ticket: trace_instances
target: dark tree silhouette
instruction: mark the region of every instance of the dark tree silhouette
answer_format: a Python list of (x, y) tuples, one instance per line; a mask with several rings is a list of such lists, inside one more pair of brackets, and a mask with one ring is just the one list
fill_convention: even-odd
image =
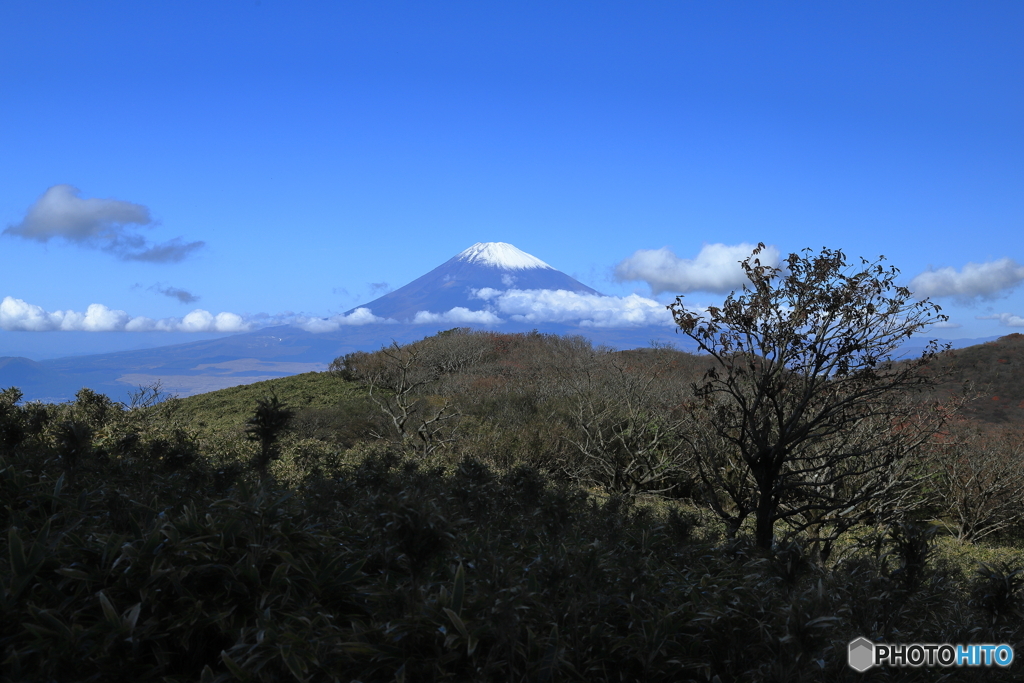
[(270, 462), (280, 456), (279, 445), (279, 439), (287, 429), (289, 423), (295, 412), (281, 403), (275, 393), (258, 400), (255, 412), (246, 422), (245, 431), (250, 439), (259, 443), (260, 451), (254, 463), (255, 468), (261, 473), (265, 472)]
[(900, 345), (932, 323), (945, 320), (937, 304), (915, 300), (908, 289), (895, 285), (899, 270), (884, 266), (884, 257), (850, 266), (840, 249), (791, 254), (780, 268), (763, 265), (758, 259), (763, 243), (741, 264), (750, 283), (705, 312), (686, 310), (680, 297), (669, 307), (681, 332), (692, 338), (716, 362), (695, 389), (709, 415), (707, 425), (722, 448), (699, 459), (701, 476), (713, 508), (735, 529), (752, 513), (756, 519), (755, 541), (762, 548), (772, 548), (776, 522), (786, 519), (788, 535), (810, 529), (826, 544), (862, 518), (907, 500), (908, 458), (941, 423), (941, 413), (905, 399), (908, 391), (925, 388), (936, 380), (920, 370), (940, 350), (933, 341), (919, 358), (896, 363)]

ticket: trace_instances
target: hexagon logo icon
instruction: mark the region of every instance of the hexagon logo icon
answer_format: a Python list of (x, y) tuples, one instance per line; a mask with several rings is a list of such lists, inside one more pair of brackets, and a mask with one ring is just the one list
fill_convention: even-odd
[(849, 643), (848, 650), (848, 665), (855, 670), (862, 673), (874, 665), (874, 644), (869, 640), (863, 637), (859, 637)]

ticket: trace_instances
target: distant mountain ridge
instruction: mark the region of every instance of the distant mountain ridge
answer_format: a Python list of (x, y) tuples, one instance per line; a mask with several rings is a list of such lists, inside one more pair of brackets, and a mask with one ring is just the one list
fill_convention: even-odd
[(959, 393), (966, 384), (974, 399), (964, 408), (964, 414), (977, 420), (993, 425), (1011, 425), (1024, 426), (1024, 334), (1014, 333), (992, 340), (953, 350), (940, 356), (933, 365), (932, 371), (944, 378), (944, 385), (950, 393)]
[[(315, 333), (297, 326), (278, 326), (235, 335), (152, 348), (41, 360), (18, 357), (0, 357), (0, 389), (17, 385), (28, 400), (67, 401), (83, 386), (107, 394), (116, 400), (125, 400), (133, 389), (159, 381), (168, 392), (185, 396), (325, 368), (333, 359), (350, 351), (373, 351), (393, 341), (405, 344), (456, 326), (497, 329), (503, 332), (528, 332), (535, 329), (543, 333), (586, 336), (597, 346), (625, 349), (649, 346), (653, 342), (673, 345), (684, 350), (696, 350), (693, 342), (670, 326), (594, 327), (571, 323), (530, 323), (507, 320), (498, 326), (445, 321), (429, 316), (416, 320), (421, 312), (440, 314), (461, 306), (469, 311), (487, 311), (488, 300), (476, 294), (482, 290), (558, 290), (599, 297), (604, 295), (507, 242), (481, 242), (467, 248), (440, 266), (400, 288), (354, 309), (369, 308), (376, 317), (392, 321), (336, 326)], [(916, 339), (904, 348), (907, 357), (921, 353)], [(954, 348), (990, 340), (954, 340)]]
[(599, 292), (554, 268), (540, 259), (507, 243), (497, 242), (475, 243), (440, 266), (402, 287), (369, 302), (348, 310), (346, 316), (361, 308), (369, 309), (375, 316), (406, 322), (415, 322), (418, 312), (443, 313), (459, 307), (472, 311), (487, 310), (487, 303), (484, 299), (474, 296), (474, 292), (484, 289), (502, 290), (517, 289), (563, 290), (601, 296)]
[[(156, 348), (37, 361), (24, 358), (0, 357), (0, 389), (15, 385), (24, 392), (25, 400), (61, 401), (71, 399), (80, 388), (87, 387), (123, 401), (136, 387), (160, 381), (166, 391), (184, 396), (326, 368), (332, 359), (354, 350), (371, 351), (391, 342), (410, 343), (453, 325), (413, 325), (373, 324), (343, 328), (333, 332), (312, 333), (295, 326), (280, 326), (227, 337)], [(992, 362), (963, 364), (969, 376), (974, 366), (999, 370), (999, 383), (992, 389), (998, 400), (987, 399), (993, 408), (1005, 408), (1014, 418), (1018, 411), (1024, 416), (1022, 398), (1004, 382), (1020, 382), (1024, 369), (1014, 356), (1000, 355), (1003, 344), (992, 346), (991, 339), (953, 340), (954, 347), (963, 349), (963, 359), (993, 355)], [(620, 349), (645, 347), (654, 342), (672, 344), (684, 350), (695, 350), (689, 339), (669, 328), (582, 328), (572, 325), (546, 324), (538, 328), (543, 333), (584, 335), (595, 344)], [(507, 322), (499, 327), (502, 332), (530, 332), (534, 326)], [(1017, 336), (1006, 340), (1012, 347), (1023, 346)], [(985, 376), (978, 389), (993, 384)]]
[[(335, 357), (354, 351), (373, 351), (393, 341), (405, 344), (456, 326), (483, 329), (481, 325), (425, 324), (379, 324), (342, 327), (334, 331), (319, 333), (309, 332), (297, 326), (279, 326), (221, 338), (147, 349), (34, 361), (29, 359), (0, 357), (0, 389), (15, 385), (23, 391), (26, 399), (53, 402), (70, 400), (82, 386), (107, 394), (116, 400), (126, 400), (131, 390), (159, 381), (167, 392), (184, 396), (306, 372), (324, 370)], [(499, 327), (502, 332), (525, 333), (537, 328), (543, 333), (586, 336), (595, 344), (622, 349), (648, 346), (653, 341), (689, 348), (684, 339), (669, 328), (595, 329), (563, 324), (534, 325), (506, 322)]]

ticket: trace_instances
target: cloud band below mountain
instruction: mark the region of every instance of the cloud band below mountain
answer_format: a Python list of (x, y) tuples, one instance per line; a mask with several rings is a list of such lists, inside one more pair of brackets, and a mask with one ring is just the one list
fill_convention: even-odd
[(346, 326), (358, 326), (370, 324), (395, 323), (395, 320), (375, 316), (368, 308), (361, 307), (356, 309), (347, 315), (338, 315), (327, 318), (311, 318), (301, 317), (294, 320), (294, 324), (309, 332), (318, 333), (323, 333), (336, 331)]
[(215, 315), (202, 309), (197, 309), (181, 318), (152, 319), (144, 316), (133, 317), (124, 311), (111, 309), (101, 304), (92, 304), (82, 313), (70, 310), (49, 312), (37, 305), (7, 295), (0, 303), (0, 329), (8, 331), (79, 331), (102, 332), (120, 331), (129, 332), (161, 331), (174, 332), (245, 332), (252, 328), (241, 316), (228, 312), (222, 312)]
[[(443, 312), (420, 311), (407, 323), (414, 324), (450, 324), (499, 325), (507, 321), (536, 324), (545, 323), (571, 323), (585, 327), (608, 328), (625, 328), (647, 326), (670, 326), (674, 324), (672, 316), (663, 304), (634, 294), (626, 297), (615, 297), (564, 290), (501, 290), (485, 288), (474, 291), (474, 297), (486, 302), (486, 310), (472, 310), (466, 307), (456, 307)], [(347, 316), (336, 316), (329, 318), (300, 318), (294, 322), (307, 331), (316, 333), (333, 332), (344, 326), (387, 323), (395, 324), (399, 321), (375, 316), (369, 308), (359, 308)]]
[(411, 323), (416, 324), (432, 324), (439, 323), (462, 324), (499, 324), (503, 322), (501, 318), (490, 311), (484, 310), (473, 311), (465, 307), (455, 307), (443, 313), (435, 313), (428, 311), (418, 311)]
[(512, 321), (534, 323), (548, 322), (559, 323), (575, 322), (585, 327), (629, 327), (673, 324), (673, 318), (664, 305), (635, 294), (625, 297), (617, 297), (561, 290), (498, 290), (486, 288), (476, 291), (476, 296), (489, 302), (497, 312), (508, 316)]
[[(663, 304), (634, 294), (626, 297), (616, 297), (563, 290), (500, 290), (486, 288), (474, 291), (474, 297), (485, 302), (486, 310), (457, 307), (441, 312), (419, 311), (409, 323), (414, 324), (454, 324), (498, 325), (507, 321), (526, 323), (573, 323), (582, 327), (617, 328), (674, 325), (672, 316)], [(320, 333), (337, 331), (343, 327), (373, 324), (397, 324), (395, 320), (374, 315), (370, 309), (361, 307), (349, 314), (323, 318), (288, 313), (274, 316), (260, 315), (246, 318), (226, 311), (215, 315), (199, 308), (180, 318), (153, 319), (143, 316), (132, 317), (124, 311), (111, 309), (101, 304), (91, 304), (84, 313), (69, 310), (47, 311), (40, 306), (7, 295), (0, 303), (0, 329), (11, 331), (106, 331), (140, 332), (149, 331), (187, 332), (243, 332), (269, 325), (294, 324), (309, 332)]]

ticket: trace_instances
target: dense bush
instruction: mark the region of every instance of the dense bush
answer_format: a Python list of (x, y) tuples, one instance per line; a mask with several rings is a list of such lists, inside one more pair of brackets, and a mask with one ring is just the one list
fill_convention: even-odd
[[(1019, 553), (979, 554), (939, 533), (943, 525), (905, 519), (853, 528), (824, 563), (802, 535), (765, 553), (750, 541), (748, 524), (727, 531), (708, 509), (694, 480), (681, 470), (660, 499), (601, 475), (603, 465), (573, 443), (587, 434), (580, 416), (595, 418), (594, 445), (605, 437), (610, 457), (686, 413), (686, 381), (701, 372), (698, 359), (667, 349), (616, 353), (546, 336), (453, 333), (422, 353), (433, 373), (412, 400), (447, 400), (460, 418), (433, 450), (392, 431), (358, 382), (370, 353), (338, 363), (349, 378), (320, 374), (220, 396), (171, 401), (143, 400), (126, 407), (86, 390), (68, 405), (23, 404), (16, 389), (0, 393), (0, 640), (0, 681), (559, 681), (862, 681), (846, 664), (846, 643), (858, 636), (893, 642), (1012, 643), (1021, 651), (1024, 596)], [(246, 438), (262, 398), (273, 393), (296, 414), (268, 440)], [(918, 493), (953, 528), (941, 476), (929, 476)], [(873, 670), (869, 680), (936, 680), (936, 669)], [(1015, 670), (957, 669), (957, 680), (1015, 680)], [(624, 413), (612, 394), (646, 381), (635, 402), (651, 412)], [(937, 444), (962, 461), (961, 441)], [(584, 381), (566, 382), (564, 370), (592, 373)], [(698, 434), (700, 425), (679, 422), (672, 428)]]
[[(525, 465), (501, 473), (475, 460), (429, 466), (405, 452), (382, 444), (345, 455), (330, 477), (310, 476), (294, 490), (241, 476), (220, 499), (209, 485), (213, 472), (151, 471), (143, 487), (122, 464), (92, 454), (72, 485), (55, 457), (41, 463), (19, 451), (3, 455), (0, 468), (5, 523), (0, 638), (5, 680), (362, 680), (714, 680), (836, 680), (846, 677), (845, 643), (857, 635), (903, 641), (1017, 642), (1022, 632), (1015, 607), (1021, 581), (1012, 570), (990, 567), (972, 583), (930, 560), (931, 537), (908, 529), (867, 540), (830, 569), (814, 567), (797, 545), (768, 556), (741, 539), (721, 546), (713, 533), (702, 540), (690, 521), (617, 495), (603, 502), (573, 486), (555, 484)], [(930, 671), (900, 675), (932, 680)]]

